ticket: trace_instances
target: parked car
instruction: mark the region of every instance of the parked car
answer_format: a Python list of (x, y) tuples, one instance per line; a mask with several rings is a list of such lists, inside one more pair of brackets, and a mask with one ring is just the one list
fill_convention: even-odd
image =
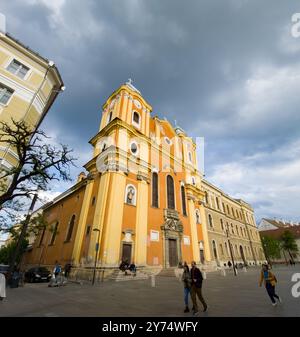
[(37, 282), (49, 282), (51, 278), (52, 274), (51, 273), (47, 268), (43, 267), (34, 267), (25, 272), (25, 281), (30, 283)]
[(9, 267), (9, 265), (6, 265), (0, 264), (0, 273), (4, 274), (6, 278), (8, 277)]

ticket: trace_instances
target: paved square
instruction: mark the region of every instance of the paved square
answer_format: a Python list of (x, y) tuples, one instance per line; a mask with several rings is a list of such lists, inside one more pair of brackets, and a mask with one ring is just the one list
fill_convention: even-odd
[[(42, 316), (46, 317), (69, 316), (92, 316), (96, 317), (107, 316), (154, 316), (161, 317), (172, 316), (191, 317), (192, 313), (184, 314), (183, 293), (183, 284), (174, 277), (156, 277), (156, 288), (151, 288), (151, 279), (120, 282), (105, 282), (94, 287), (89, 284), (80, 285), (72, 283), (60, 288), (50, 288), (45, 284), (26, 284), (24, 288), (7, 289), (7, 298), (0, 303), (0, 316)], [(292, 284), (291, 279), (293, 273), (300, 272), (300, 266), (294, 267), (275, 267), (273, 270), (278, 280), (277, 291), (283, 300), (283, 304), (273, 307), (264, 288), (259, 288), (258, 284), (260, 269), (251, 269), (245, 273), (240, 270), (237, 278), (231, 273), (225, 277), (217, 273), (208, 273), (203, 285), (203, 294), (209, 306), (208, 313), (200, 313), (199, 317), (230, 316), (251, 316), (255, 317), (266, 316), (300, 316), (300, 298), (294, 298), (291, 293)]]

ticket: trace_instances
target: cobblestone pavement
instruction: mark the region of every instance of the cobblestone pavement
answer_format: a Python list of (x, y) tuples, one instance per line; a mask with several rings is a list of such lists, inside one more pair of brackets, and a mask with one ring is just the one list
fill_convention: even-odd
[[(191, 313), (184, 314), (183, 295), (182, 283), (174, 277), (156, 277), (156, 287), (151, 287), (151, 279), (121, 282), (112, 282), (108, 281), (94, 286), (87, 284), (82, 285), (71, 283), (64, 287), (56, 288), (50, 288), (45, 284), (27, 284), (23, 287), (15, 289), (7, 289), (7, 298), (0, 302), (0, 316), (41, 316), (46, 317), (69, 316), (108, 316), (149, 316), (164, 317), (171, 316), (192, 317)], [(258, 287), (260, 269), (251, 269), (246, 272), (239, 271), (236, 277), (230, 272), (225, 277), (218, 273), (209, 273), (203, 285), (203, 294), (209, 306), (208, 313), (199, 313), (199, 317), (226, 316), (296, 316), (300, 317), (300, 297), (294, 298), (291, 293), (292, 284), (291, 279), (293, 273), (300, 272), (300, 266), (292, 267), (277, 267), (273, 268), (278, 280), (277, 290), (284, 302), (275, 307), (272, 306), (264, 288)]]

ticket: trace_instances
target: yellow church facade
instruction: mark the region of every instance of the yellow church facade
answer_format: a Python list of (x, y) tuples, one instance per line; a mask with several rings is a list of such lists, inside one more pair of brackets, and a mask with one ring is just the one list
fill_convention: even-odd
[(172, 126), (167, 120), (152, 116), (152, 107), (129, 81), (111, 94), (103, 106), (99, 132), (89, 141), (93, 148), (93, 158), (84, 166), (87, 172), (79, 175), (77, 183), (67, 191), (42, 208), (49, 227), (39, 233), (31, 250), (27, 253), (26, 260), (27, 265), (41, 265), (52, 266), (57, 260), (62, 264), (71, 262), (74, 268), (85, 272), (92, 269), (96, 261), (97, 267), (107, 270), (117, 267), (123, 259), (133, 262), (140, 268), (166, 268), (178, 266), (178, 262), (193, 261), (208, 268), (217, 265), (211, 250), (206, 210), (205, 193), (202, 174), (198, 169), (196, 150), (196, 144), (181, 128)]

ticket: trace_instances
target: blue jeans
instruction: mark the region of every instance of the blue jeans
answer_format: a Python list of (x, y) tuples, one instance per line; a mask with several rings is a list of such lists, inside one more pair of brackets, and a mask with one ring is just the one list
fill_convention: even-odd
[(188, 300), (190, 292), (190, 288), (184, 288), (184, 301), (186, 306), (188, 306)]

